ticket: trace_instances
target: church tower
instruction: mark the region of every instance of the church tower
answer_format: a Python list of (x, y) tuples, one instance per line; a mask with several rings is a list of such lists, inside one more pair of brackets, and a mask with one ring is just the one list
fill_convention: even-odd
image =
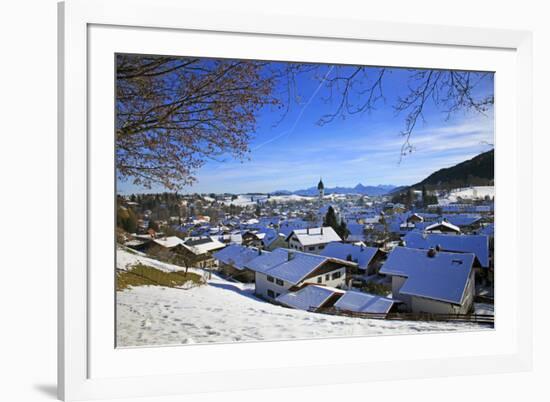
[(321, 204), (324, 196), (324, 185), (321, 178), (318, 184), (317, 188), (318, 190), (319, 201)]

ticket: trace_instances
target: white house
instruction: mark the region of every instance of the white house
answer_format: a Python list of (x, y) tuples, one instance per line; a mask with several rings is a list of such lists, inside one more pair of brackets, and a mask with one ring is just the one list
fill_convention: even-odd
[(245, 264), (246, 268), (255, 272), (255, 294), (267, 300), (274, 300), (281, 295), (298, 289), (305, 284), (315, 284), (333, 287), (341, 287), (346, 285), (347, 270), (357, 267), (355, 263), (317, 255), (300, 252), (293, 250), (280, 248), (268, 253), (263, 253)]
[(332, 227), (319, 227), (317, 228), (311, 228), (294, 230), (287, 236), (286, 241), (290, 249), (292, 249), (309, 253), (318, 253), (325, 248), (326, 245), (332, 242), (341, 242), (342, 240)]
[(475, 290), (475, 276), (473, 268), (475, 254), (441, 252), (434, 249), (425, 250), (397, 247), (389, 254), (388, 258), (380, 270), (381, 274), (391, 275), (392, 279), (392, 298), (403, 302), (407, 310), (416, 313), (431, 313), (442, 314), (467, 313), (472, 309)]

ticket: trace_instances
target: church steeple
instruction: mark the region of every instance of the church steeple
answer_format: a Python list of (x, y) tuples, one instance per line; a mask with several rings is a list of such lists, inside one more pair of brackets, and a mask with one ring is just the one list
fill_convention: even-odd
[(320, 202), (322, 203), (322, 200), (324, 196), (324, 185), (322, 181), (322, 179), (321, 177), (317, 187), (318, 191), (319, 201)]

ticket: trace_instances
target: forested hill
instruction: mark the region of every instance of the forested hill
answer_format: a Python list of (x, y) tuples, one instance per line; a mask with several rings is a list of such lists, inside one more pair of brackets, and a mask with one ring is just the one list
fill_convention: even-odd
[(435, 172), (422, 181), (410, 187), (419, 189), (425, 186), (428, 188), (456, 188), (472, 186), (488, 185), (492, 185), (494, 181), (494, 149), (490, 151), (480, 154), (473, 158), (448, 168), (441, 169)]

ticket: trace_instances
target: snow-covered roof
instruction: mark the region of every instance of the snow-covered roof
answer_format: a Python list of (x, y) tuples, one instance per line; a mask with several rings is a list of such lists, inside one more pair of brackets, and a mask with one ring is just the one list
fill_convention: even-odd
[(362, 292), (352, 291), (347, 291), (333, 306), (339, 309), (349, 311), (365, 313), (382, 314), (387, 314), (393, 305), (395, 301), (391, 299), (376, 295), (374, 295)]
[(294, 284), (298, 283), (309, 274), (322, 264), (328, 260), (327, 257), (304, 253), (286, 249), (279, 248), (270, 253), (259, 256), (247, 263), (246, 267), (252, 270), (284, 280)]
[(186, 240), (182, 245), (192, 252), (196, 255), (199, 255), (225, 247), (225, 244), (216, 239), (212, 237), (200, 237), (202, 238), (195, 239), (191, 238)]
[(364, 240), (365, 236), (364, 232), (365, 226), (365, 225), (353, 222), (347, 222), (346, 225), (349, 232), (348, 237), (345, 239), (348, 241), (360, 241)]
[(268, 228), (265, 232), (265, 236), (262, 240), (265, 246), (268, 247), (276, 241), (281, 235), (274, 229)]
[(426, 231), (439, 230), (440, 226), (445, 228), (450, 229), (456, 232), (460, 232), (460, 228), (447, 221), (443, 221), (441, 222), (435, 223), (425, 228)]
[(214, 253), (213, 257), (222, 262), (226, 264), (231, 265), (238, 270), (244, 269), (244, 265), (251, 260), (255, 258), (260, 255), (258, 249), (245, 247), (237, 244), (232, 244)]
[(124, 243), (125, 246), (130, 247), (136, 247), (141, 246), (147, 243), (152, 239), (143, 240), (139, 239), (132, 239), (134, 240), (130, 240)]
[(424, 219), (424, 217), (417, 213), (413, 213), (413, 214), (409, 216), (407, 220), (409, 221), (415, 218), (419, 220), (419, 221), (423, 221)]
[(183, 240), (176, 236), (168, 236), (170, 237), (165, 237), (157, 238), (153, 239), (154, 242), (159, 245), (166, 248), (172, 248), (177, 246), (183, 244)]
[(281, 295), (275, 300), (291, 308), (293, 308), (307, 311), (317, 309), (323, 306), (328, 300), (332, 296), (336, 293), (340, 294), (344, 293), (343, 291), (335, 288), (312, 285), (308, 285), (295, 292), (291, 292)]
[(456, 235), (429, 233), (424, 234), (417, 232), (409, 232), (403, 239), (407, 248), (425, 249), (434, 248), (439, 245), (442, 251), (466, 253), (474, 253), (482, 267), (489, 267), (489, 244), (488, 237), (484, 235)]
[(482, 217), (478, 215), (464, 214), (451, 214), (449, 215), (445, 215), (444, 218), (449, 222), (454, 225), (459, 227), (464, 226), (468, 226), (473, 225), (473, 224), (478, 222)]
[(289, 220), (281, 221), (279, 225), (279, 232), (285, 234), (283, 235), (288, 236), (293, 230), (307, 228), (309, 224), (309, 223), (303, 220), (299, 219), (292, 219), (294, 220)]
[(369, 247), (351, 244), (337, 243), (329, 243), (319, 255), (336, 258), (343, 260), (348, 260), (348, 256), (351, 256), (351, 260), (357, 263), (359, 268), (363, 269), (367, 269), (367, 267), (376, 253), (378, 249), (373, 247)]
[(416, 249), (401, 247), (396, 247), (389, 255), (386, 261), (380, 270), (381, 274), (402, 276), (407, 278), (405, 282), (399, 291), (400, 293), (460, 304), (465, 290), (475, 257), (474, 254), (462, 254), (437, 251), (431, 258), (427, 250)]
[(300, 243), (304, 246), (314, 245), (319, 244), (324, 244), (332, 242), (341, 242), (342, 240), (334, 230), (332, 227), (320, 227), (316, 228), (301, 229), (295, 230), (288, 235), (287, 240), (294, 234)]
[(278, 248), (270, 253), (264, 253), (245, 264), (245, 268), (258, 272), (286, 281), (292, 284), (297, 284), (323, 264), (330, 261), (346, 266), (355, 266), (354, 262), (341, 261), (328, 257), (311, 254), (288, 249)]
[(491, 223), (484, 227), (479, 231), (480, 234), (488, 236), (494, 236), (494, 223)]

